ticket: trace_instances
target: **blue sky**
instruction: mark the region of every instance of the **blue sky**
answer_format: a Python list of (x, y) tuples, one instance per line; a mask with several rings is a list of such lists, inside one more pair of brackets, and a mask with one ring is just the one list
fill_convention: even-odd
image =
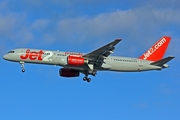
[(140, 0), (134, 1), (128, 0), (124, 1), (120, 0), (98, 0), (94, 1), (90, 0), (33, 0), (18, 0), (20, 1), (0, 0), (0, 54), (1, 56), (10, 50), (19, 47), (40, 48), (44, 49), (68, 51), (89, 52), (117, 38), (123, 39), (116, 47), (114, 55), (125, 56), (138, 57), (142, 54), (154, 43), (164, 35), (172, 36), (172, 40), (165, 56), (173, 55), (177, 58), (169, 62), (170, 68), (159, 71), (155, 71), (135, 73), (99, 72), (96, 77), (92, 77), (92, 83), (82, 82), (83, 74), (78, 78), (73, 78), (69, 79), (60, 77), (58, 74), (59, 67), (41, 65), (25, 64), (26, 69), (26, 73), (21, 73), (20, 64), (10, 62), (0, 59), (1, 74), (0, 83), (0, 120), (37, 120), (41, 119), (46, 120), (58, 120), (62, 119), (69, 120), (75, 119), (76, 120), (117, 120), (121, 119), (126, 120), (180, 120), (180, 80), (180, 59), (179, 55), (180, 51), (180, 2), (177, 0)]

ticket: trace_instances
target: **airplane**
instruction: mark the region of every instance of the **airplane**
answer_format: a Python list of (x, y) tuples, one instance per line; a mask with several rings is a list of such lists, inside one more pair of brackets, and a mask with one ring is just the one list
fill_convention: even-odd
[(137, 58), (124, 57), (118, 56), (109, 56), (114, 52), (116, 44), (117, 45), (122, 39), (116, 39), (108, 44), (105, 45), (87, 54), (76, 52), (69, 52), (55, 51), (38, 49), (22, 48), (15, 49), (10, 51), (6, 54), (3, 57), (3, 59), (14, 62), (18, 62), (21, 64), (22, 72), (25, 72), (25, 69), (24, 64), (26, 63), (43, 64), (60, 66), (63, 67), (59, 69), (59, 75), (63, 77), (79, 77), (80, 73), (84, 74), (83, 80), (89, 82), (91, 81), (91, 78), (88, 78), (88, 75), (96, 76), (97, 72), (99, 71), (103, 71), (108, 70), (106, 71), (127, 72), (137, 72), (155, 70), (161, 70), (170, 66), (166, 63), (173, 59), (174, 57), (175, 56), (171, 56), (164, 58), (163, 57), (165, 53), (171, 39), (172, 38), (168, 36), (164, 36), (158, 40), (152, 47), (147, 50), (144, 54)]

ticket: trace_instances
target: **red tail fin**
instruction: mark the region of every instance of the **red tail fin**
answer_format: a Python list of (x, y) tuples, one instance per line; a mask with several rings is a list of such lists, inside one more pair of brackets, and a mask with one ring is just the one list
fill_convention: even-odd
[(157, 61), (162, 59), (165, 53), (169, 43), (171, 39), (171, 37), (165, 36), (163, 37), (159, 40), (148, 50), (141, 56), (139, 58), (141, 59), (153, 61)]

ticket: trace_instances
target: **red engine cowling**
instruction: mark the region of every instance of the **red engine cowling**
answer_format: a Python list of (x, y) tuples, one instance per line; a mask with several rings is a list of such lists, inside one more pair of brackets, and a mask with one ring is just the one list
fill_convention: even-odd
[(67, 61), (68, 64), (71, 65), (76, 66), (80, 66), (88, 63), (88, 60), (83, 58), (84, 57), (78, 56), (68, 56)]
[(65, 68), (63, 68), (59, 70), (59, 75), (63, 77), (79, 77), (79, 71), (74, 70)]

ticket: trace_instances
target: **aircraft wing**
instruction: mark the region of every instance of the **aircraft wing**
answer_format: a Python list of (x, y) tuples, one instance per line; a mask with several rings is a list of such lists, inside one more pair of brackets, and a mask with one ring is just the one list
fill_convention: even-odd
[(103, 60), (107, 57), (112, 53), (113, 53), (113, 52), (115, 49), (115, 45), (119, 43), (122, 39), (115, 39), (114, 41), (96, 50), (93, 50), (95, 51), (89, 53), (85, 55), (83, 55), (83, 57), (88, 58), (90, 62), (90, 64), (93, 64), (97, 66), (101, 66), (103, 62)]

